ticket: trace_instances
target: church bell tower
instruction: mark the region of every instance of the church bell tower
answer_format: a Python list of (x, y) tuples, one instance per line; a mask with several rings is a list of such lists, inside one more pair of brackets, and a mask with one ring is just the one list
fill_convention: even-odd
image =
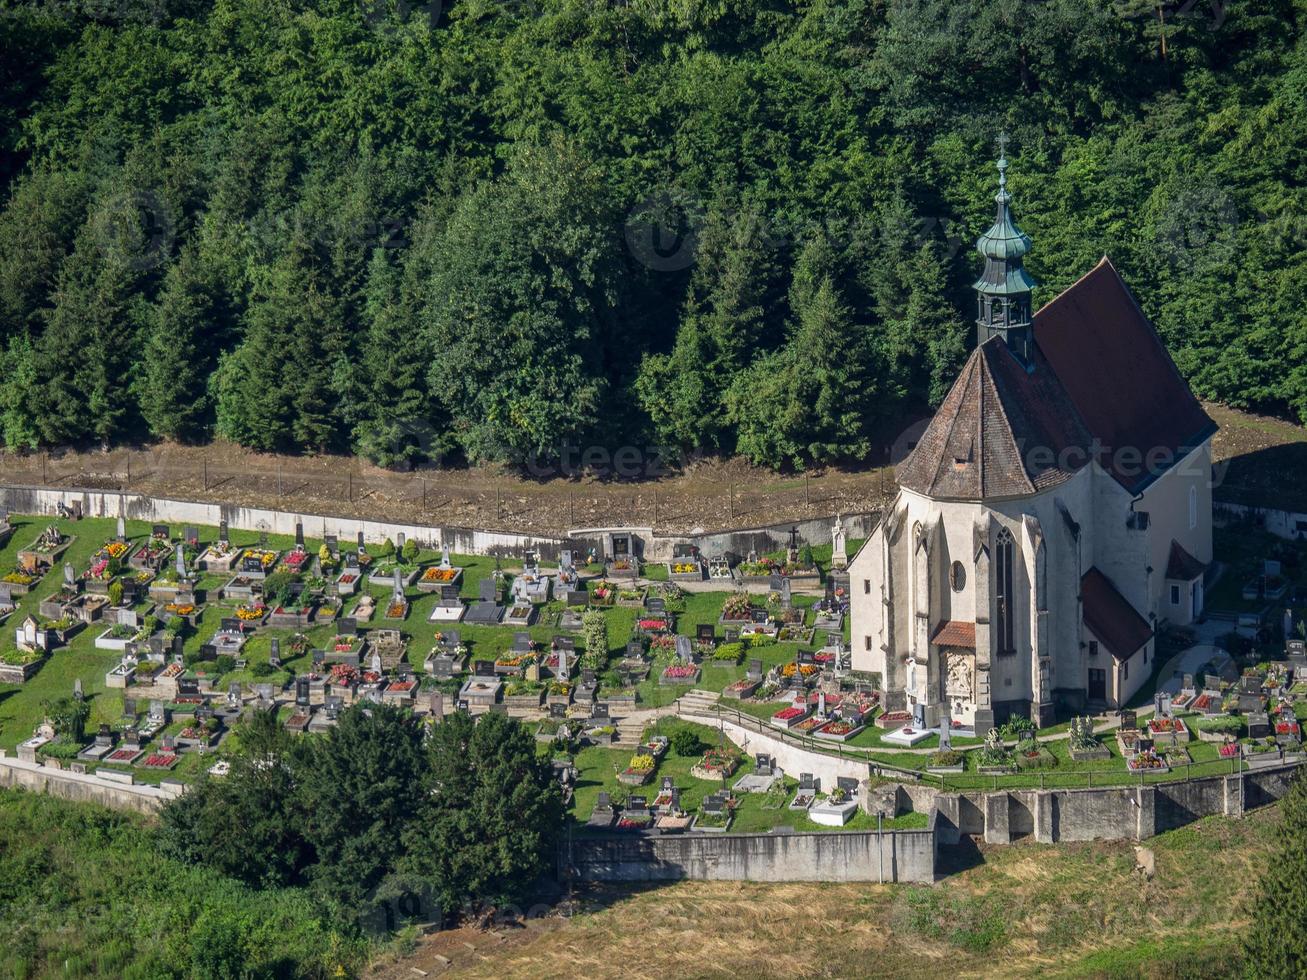
[(995, 224), (977, 240), (976, 248), (985, 259), (984, 271), (974, 285), (978, 295), (977, 346), (994, 336), (1001, 336), (1015, 356), (1029, 369), (1033, 366), (1032, 304), (1031, 291), (1037, 283), (1023, 267), (1022, 260), (1032, 247), (1031, 239), (1014, 224), (1009, 207), (1011, 197), (1006, 188), (1006, 172), (1008, 164), (1005, 154), (1007, 138), (1000, 135), (999, 182), (999, 190), (995, 198), (997, 209)]

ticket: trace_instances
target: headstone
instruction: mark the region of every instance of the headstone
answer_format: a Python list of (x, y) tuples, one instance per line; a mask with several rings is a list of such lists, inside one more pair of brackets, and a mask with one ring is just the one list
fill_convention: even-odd
[(63, 579), (65, 587), (72, 588), (75, 586), (75, 571), (71, 563), (66, 562), (63, 567), (64, 579)]
[(601, 702), (595, 701), (591, 707), (591, 719), (607, 720), (609, 717), (609, 705), (605, 702)]
[(193, 548), (197, 548), (199, 543), (199, 531), (198, 527), (192, 526), (186, 526), (184, 529), (184, 540), (186, 544)]
[(184, 553), (184, 546), (180, 543), (178, 543), (175, 550), (175, 570), (178, 578), (184, 580), (186, 577), (186, 569)]
[(1268, 737), (1272, 732), (1267, 713), (1260, 712), (1251, 712), (1246, 715), (1246, 723), (1249, 737), (1255, 739)]
[(406, 534), (402, 531), (397, 534), (396, 543), (396, 547), (397, 551), (402, 551), (406, 543)]
[(439, 568), (447, 570), (451, 568), (450, 554), (447, 546), (442, 545), (440, 564)]
[(485, 578), (480, 581), (478, 594), (481, 601), (493, 601), (497, 599), (497, 586), (493, 579)]
[(229, 526), (227, 520), (221, 520), (219, 527), (219, 540), (222, 545), (230, 545), (229, 536)]
[(170, 536), (170, 530), (167, 525), (157, 524), (152, 524), (151, 537), (158, 539), (168, 539)]
[(306, 675), (298, 675), (295, 681), (295, 700), (297, 705), (302, 706), (308, 706), (310, 698), (310, 678)]
[(751, 620), (754, 625), (764, 625), (768, 623), (769, 617), (767, 610), (764, 608), (755, 608), (751, 610)]
[(392, 593), (396, 600), (402, 597), (404, 590), (402, 573), (398, 565), (394, 568), (393, 577)]
[(645, 652), (643, 643), (638, 639), (630, 639), (626, 646), (626, 657), (631, 658), (643, 658)]
[(783, 590), (784, 577), (778, 574), (771, 574), (768, 580), (768, 588), (770, 592), (779, 593)]
[(1194, 675), (1190, 673), (1183, 673), (1181, 691), (1192, 693), (1195, 689), (1195, 682)]
[(476, 660), (473, 665), (474, 675), (478, 677), (491, 677), (495, 676), (495, 666), (494, 661), (480, 660)]
[(338, 635), (347, 636), (357, 636), (357, 620), (351, 616), (338, 620), (337, 625), (337, 631)]
[(773, 763), (770, 754), (764, 753), (758, 753), (755, 757), (755, 769), (756, 773), (766, 775), (772, 775)]
[(458, 585), (452, 584), (444, 584), (440, 586), (440, 598), (443, 600), (458, 600), (460, 596), (460, 589)]
[(750, 681), (761, 681), (763, 674), (763, 661), (758, 658), (752, 658), (748, 661), (747, 676)]
[(837, 776), (836, 781), (837, 787), (849, 793), (857, 793), (859, 786), (859, 780), (852, 777)]
[(705, 814), (720, 815), (724, 813), (725, 809), (725, 798), (718, 794), (709, 794), (703, 798), (701, 805), (701, 809)]
[(339, 552), (338, 545), (338, 539), (336, 535), (324, 535), (324, 543), (333, 557), (337, 556)]
[(941, 719), (939, 727), (939, 746), (940, 750), (946, 750), (951, 748), (951, 721), (946, 717)]
[(357, 531), (357, 551), (359, 555), (364, 554), (366, 550), (364, 540), (364, 534), (362, 530)]
[(280, 639), (274, 636), (270, 641), (270, 654), (269, 661), (271, 665), (275, 667), (280, 666), (281, 662), (280, 651)]
[(724, 641), (729, 644), (739, 642), (740, 636), (740, 632), (739, 628), (727, 626), (724, 631)]
[(119, 542), (125, 541), (126, 537), (126, 530), (124, 517), (117, 517), (116, 528), (116, 537)]
[(1130, 709), (1123, 709), (1120, 713), (1120, 728), (1128, 730), (1135, 729), (1138, 727), (1136, 710)]
[(651, 597), (647, 600), (646, 607), (650, 613), (655, 613), (660, 614), (665, 613), (666, 609), (665, 599), (656, 596)]
[(439, 690), (435, 690), (430, 693), (429, 710), (432, 717), (438, 720), (443, 717), (444, 711), (443, 693)]
[(813, 773), (801, 773), (799, 780), (799, 790), (806, 792), (816, 792), (816, 783)]
[(239, 709), (241, 704), (241, 686), (239, 682), (234, 681), (228, 684), (227, 703), (229, 708), (235, 710)]
[(843, 569), (847, 567), (848, 562), (846, 534), (841, 517), (837, 513), (832, 532), (832, 567), (836, 569)]
[(319, 672), (320, 668), (325, 664), (326, 654), (326, 650), (318, 648), (311, 650), (311, 661), (314, 672)]
[(677, 658), (684, 662), (689, 662), (692, 658), (692, 647), (689, 638), (683, 635), (677, 635), (675, 639), (675, 650)]
[(302, 522), (296, 521), (294, 528), (295, 544), (298, 548), (303, 549), (305, 543), (303, 526)]
[(569, 658), (570, 654), (569, 650), (565, 648), (560, 648), (557, 653), (558, 659), (558, 664), (557, 677), (562, 681), (567, 681), (570, 676)]
[(80, 677), (74, 679), (73, 696), (75, 700), (80, 701), (84, 700), (84, 694), (82, 681)]
[(137, 702), (135, 698), (125, 697), (123, 703), (123, 717), (135, 718), (137, 714)]
[(240, 620), (234, 617), (224, 617), (220, 619), (220, 630), (225, 633), (237, 633), (241, 631), (242, 624)]
[(790, 580), (787, 578), (782, 579), (781, 594), (781, 608), (787, 612), (792, 609), (792, 597)]

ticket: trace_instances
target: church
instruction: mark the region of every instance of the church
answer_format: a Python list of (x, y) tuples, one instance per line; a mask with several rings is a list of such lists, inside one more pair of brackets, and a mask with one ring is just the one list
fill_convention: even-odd
[(1028, 716), (1044, 727), (1060, 712), (1122, 708), (1154, 669), (1155, 636), (1167, 624), (1189, 624), (1203, 613), (1203, 577), (1212, 559), (1211, 440), (1216, 428), (1179, 373), (1158, 335), (1107, 257), (1049, 303), (1032, 313), (1033, 278), (1022, 265), (1032, 240), (1012, 221), (1004, 158), (1000, 158), (996, 222), (976, 243), (985, 265), (977, 283), (977, 345), (921, 437), (896, 470), (897, 496), (849, 565), (852, 667), (878, 676), (885, 709), (910, 711), (917, 726), (973, 727), (978, 735), (1014, 716)]

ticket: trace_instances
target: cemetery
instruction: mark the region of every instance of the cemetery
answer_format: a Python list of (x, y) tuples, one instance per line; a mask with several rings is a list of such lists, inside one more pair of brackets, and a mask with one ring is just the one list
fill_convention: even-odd
[[(329, 728), (344, 707), (365, 700), (396, 704), (435, 722), (448, 711), (507, 712), (535, 727), (542, 750), (583, 776), (571, 799), (576, 822), (593, 830), (598, 792), (615, 815), (610, 826), (650, 833), (719, 833), (786, 825), (807, 829), (866, 828), (858, 787), (802, 783), (803, 772), (742, 755), (742, 734), (723, 740), (712, 718), (800, 747), (811, 758), (856, 759), (950, 791), (1009, 784), (1076, 785), (1197, 777), (1229, 766), (1266, 767), (1301, 760), (1301, 719), (1307, 716), (1307, 658), (1299, 646), (1239, 668), (1190, 676), (1147, 716), (1105, 721), (1078, 716), (1039, 731), (1028, 723), (1001, 726), (983, 740), (967, 728), (927, 729), (897, 702), (882, 703), (875, 677), (850, 670), (847, 604), (832, 582), (824, 591), (795, 590), (806, 558), (757, 560), (768, 571), (759, 590), (747, 593), (705, 569), (700, 591), (688, 592), (673, 580), (632, 578), (633, 567), (579, 569), (568, 554), (555, 568), (534, 556), (457, 556), (404, 543), (363, 542), (361, 548), (249, 530), (198, 528), (184, 539), (177, 529), (88, 518), (75, 522), (13, 516), (18, 541), (39, 535), (60, 551), (35, 591), (13, 596), (20, 618), (0, 651), (0, 678), (23, 687), (0, 705), (0, 748), (46, 757), (54, 750), (29, 742), (44, 720), (40, 705), (81, 685), (92, 732), (106, 725), (113, 747), (84, 743), (86, 768), (190, 779), (221, 761), (232, 722), (254, 706), (274, 707), (284, 728), (307, 737)], [(625, 806), (629, 792), (659, 785), (670, 777), (677, 805)], [(700, 729), (702, 744), (688, 757), (667, 748), (676, 726)], [(175, 586), (167, 601), (136, 585), (138, 571)], [(355, 589), (343, 589), (324, 564), (358, 573)], [(654, 711), (641, 733), (622, 725), (621, 717)], [(123, 558), (144, 553), (150, 567), (134, 570)], [(0, 562), (17, 562), (12, 536)], [(98, 671), (72, 665), (98, 656)], [(91, 593), (97, 578), (116, 587)], [(911, 811), (892, 820), (923, 820)]]

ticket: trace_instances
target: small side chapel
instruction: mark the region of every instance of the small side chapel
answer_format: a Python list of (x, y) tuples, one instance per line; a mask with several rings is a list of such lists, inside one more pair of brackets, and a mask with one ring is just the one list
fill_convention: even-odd
[(897, 468), (898, 495), (849, 566), (853, 668), (878, 674), (886, 708), (911, 711), (918, 726), (958, 723), (981, 733), (1017, 714), (1051, 725), (1057, 707), (1079, 711), (1123, 707), (1153, 669), (1154, 637), (1160, 625), (1190, 623), (1203, 613), (1203, 579), (1212, 558), (1211, 440), (1216, 428), (1179, 373), (1159, 337), (1107, 257), (1047, 305), (1032, 313), (1033, 278), (1022, 265), (1032, 240), (1014, 224), (1006, 182), (1007, 160), (1000, 156), (996, 222), (976, 243), (985, 265), (977, 282), (977, 345), (916, 446)]

